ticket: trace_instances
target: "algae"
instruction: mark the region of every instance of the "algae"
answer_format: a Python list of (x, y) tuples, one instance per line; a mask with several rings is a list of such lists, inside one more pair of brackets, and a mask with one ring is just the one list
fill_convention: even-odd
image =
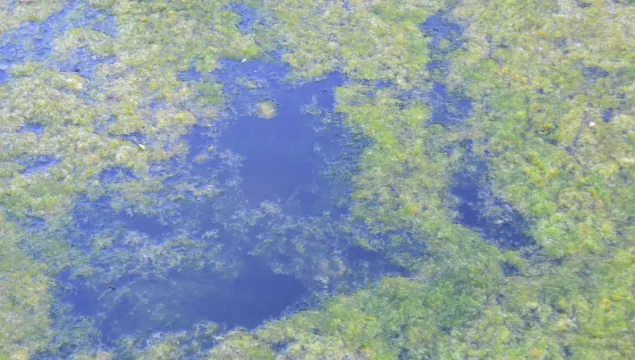
[[(628, 359), (635, 351), (633, 340), (635, 257), (633, 154), (635, 47), (632, 38), (635, 10), (630, 2), (477, 0), (459, 2), (379, 1), (288, 1), (284, 0), (222, 1), (33, 1), (0, 1), (0, 36), (19, 36), (25, 57), (12, 45), (0, 48), (0, 238), (0, 329), (0, 358), (47, 358), (108, 359), (112, 358), (315, 359), (527, 358)], [(243, 90), (266, 94), (270, 87), (263, 79), (244, 77), (229, 85), (218, 71), (232, 62), (248, 63), (260, 58), (290, 67), (292, 84), (310, 83), (338, 72), (348, 79), (335, 89), (336, 113), (328, 113), (313, 103), (297, 104), (299, 110), (320, 120), (319, 128), (354, 131), (352, 156), (344, 161), (327, 158), (330, 175), (353, 184), (350, 193), (329, 192), (341, 205), (306, 217), (288, 213), (287, 203), (275, 200), (246, 205), (240, 195), (242, 157), (210, 140), (199, 148), (188, 137), (204, 129), (214, 141), (222, 131), (223, 117), (241, 107), (231, 105)], [(304, 311), (292, 311), (255, 329), (227, 329), (191, 318), (160, 334), (141, 327), (133, 334), (123, 330), (105, 340), (97, 318), (81, 321), (62, 299), (81, 285), (97, 292), (106, 310), (135, 298), (136, 311), (154, 311), (154, 325), (167, 319), (157, 297), (133, 293), (132, 279), (169, 281), (171, 272), (206, 268), (225, 282), (240, 277), (245, 251), (264, 260), (271, 271), (296, 277), (318, 298)], [(486, 162), (489, 199), (478, 206), (488, 220), (501, 221), (503, 206), (522, 218), (528, 246), (499, 247), (515, 234), (501, 231), (493, 243), (462, 223), (452, 191), (457, 173), (466, 172), (473, 163)], [(408, 276), (377, 276), (387, 264), (359, 262), (346, 258), (356, 248), (390, 261)], [(256, 102), (247, 110), (271, 119), (283, 108)], [(29, 33), (33, 26), (47, 35), (39, 44)], [(72, 26), (52, 26), (61, 18), (73, 20)]]
[(272, 101), (264, 101), (257, 104), (258, 109), (257, 110), (258, 116), (264, 119), (271, 119), (275, 117), (277, 113), (276, 106)]

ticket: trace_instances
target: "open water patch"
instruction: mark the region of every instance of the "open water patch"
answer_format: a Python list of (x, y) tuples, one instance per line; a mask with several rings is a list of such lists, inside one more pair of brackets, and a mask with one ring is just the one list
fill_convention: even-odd
[(599, 67), (591, 66), (589, 67), (585, 67), (582, 72), (584, 76), (587, 81), (592, 83), (595, 82), (601, 78), (607, 77), (611, 74), (607, 71)]
[(34, 133), (38, 138), (39, 139), (47, 128), (44, 125), (36, 123), (27, 123), (16, 132), (21, 133)]
[[(463, 38), (463, 31), (459, 24), (451, 22), (448, 18), (446, 13), (440, 12), (427, 18), (426, 22), (421, 25), (422, 32), (427, 36), (433, 37), (430, 45), (433, 50), (451, 51), (461, 46), (465, 41)], [(444, 40), (450, 44), (443, 45)]]
[(92, 24), (91, 28), (96, 31), (98, 31), (112, 37), (117, 37), (118, 35), (116, 20), (115, 16), (111, 15), (101, 12), (99, 12)]
[[(90, 240), (101, 231), (108, 229), (115, 229), (119, 228), (128, 232), (135, 232), (147, 235), (156, 241), (172, 233), (173, 227), (168, 224), (162, 223), (158, 217), (137, 213), (130, 213), (122, 211), (118, 212), (113, 209), (112, 204), (112, 197), (105, 195), (95, 200), (91, 200), (84, 196), (77, 200), (73, 214), (74, 224), (77, 226), (78, 234), (70, 239), (77, 245), (81, 243), (87, 248), (91, 248)], [(134, 178), (134, 175), (126, 169), (117, 168), (102, 172), (100, 177), (102, 181), (116, 183)]]
[[(226, 105), (216, 122), (196, 125), (183, 139), (190, 148), (188, 155), (172, 159), (165, 165), (152, 164), (152, 175), (163, 178), (163, 187), (148, 195), (154, 203), (144, 212), (124, 201), (126, 184), (142, 180), (127, 168), (108, 168), (99, 175), (100, 182), (106, 186), (106, 193), (99, 200), (78, 199), (69, 241), (81, 252), (89, 274), (74, 273), (61, 298), (73, 307), (75, 315), (93, 318), (106, 343), (112, 343), (125, 335), (184, 330), (204, 320), (229, 327), (254, 328), (266, 321), (294, 311), (296, 303), (308, 297), (316, 290), (352, 289), (384, 274), (401, 272), (382, 254), (352, 247), (345, 231), (352, 177), (358, 157), (368, 143), (347, 130), (340, 116), (334, 112), (334, 89), (347, 81), (340, 74), (334, 73), (317, 82), (287, 83), (289, 67), (278, 63), (223, 61), (221, 69), (211, 73), (186, 72), (179, 75), (181, 81), (220, 82), (227, 98)], [(264, 101), (274, 107), (260, 108)]]
[(450, 21), (445, 12), (440, 12), (428, 18), (421, 26), (421, 30), (426, 36), (431, 37), (430, 47), (431, 51), (431, 60), (427, 67), (437, 78), (428, 97), (428, 100), (432, 108), (431, 124), (440, 124), (444, 126), (453, 125), (459, 125), (468, 118), (472, 108), (472, 103), (465, 95), (457, 91), (452, 91), (443, 83), (448, 74), (447, 69), (449, 65), (448, 56), (454, 51), (461, 48), (464, 44), (463, 33), (463, 29), (457, 24)]
[(348, 261), (351, 268), (368, 268), (370, 274), (394, 275), (407, 276), (411, 275), (407, 269), (405, 268), (390, 262), (382, 252), (369, 250), (358, 246), (352, 246), (347, 248), (344, 254)]
[(237, 25), (240, 31), (245, 34), (252, 32), (254, 25), (258, 23), (265, 24), (263, 19), (259, 15), (256, 9), (252, 7), (242, 4), (236, 3), (232, 3), (225, 8), (232, 11), (241, 16), (241, 22)]
[(99, 179), (101, 183), (119, 183), (132, 181), (138, 179), (138, 178), (131, 169), (123, 167), (111, 167), (102, 171), (99, 175)]
[(449, 63), (448, 56), (451, 52), (461, 48), (465, 42), (463, 35), (463, 30), (459, 24), (450, 21), (446, 12), (440, 12), (428, 18), (420, 27), (421, 31), (427, 36), (431, 38), (430, 46), (431, 52), (431, 59), (426, 68), (432, 73), (447, 77)]
[(221, 146), (230, 147), (238, 154), (246, 158), (239, 172), (243, 180), (242, 189), (246, 197), (255, 204), (267, 200), (299, 198), (306, 210), (311, 207), (307, 202), (312, 200), (319, 191), (326, 186), (320, 172), (326, 165), (324, 154), (331, 142), (327, 135), (317, 133), (315, 129), (319, 120), (312, 116), (303, 114), (298, 104), (308, 103), (312, 96), (316, 96), (318, 106), (332, 106), (332, 93), (320, 93), (324, 88), (331, 89), (342, 82), (336, 75), (326, 80), (301, 87), (295, 91), (282, 94), (271, 94), (272, 101), (277, 104), (277, 113), (272, 119), (266, 120), (256, 115), (241, 116), (225, 131), (221, 140)]
[(472, 107), (471, 101), (462, 94), (449, 92), (446, 85), (436, 82), (438, 83), (434, 83), (432, 91), (430, 95), (430, 103), (432, 107), (432, 114), (430, 124), (440, 124), (445, 126), (450, 125), (458, 125), (468, 118)]
[(37, 173), (44, 173), (50, 168), (56, 165), (60, 164), (60, 160), (54, 157), (41, 155), (43, 156), (23, 156), (17, 159), (16, 162), (24, 166), (25, 166), (24, 175), (33, 175)]
[[(245, 199), (253, 206), (257, 206), (264, 201), (299, 202), (301, 215), (318, 214), (326, 209), (318, 203), (318, 198), (328, 194), (330, 185), (324, 176), (330, 162), (334, 161), (346, 151), (346, 142), (351, 140), (352, 135), (347, 133), (333, 112), (334, 106), (333, 89), (346, 81), (340, 74), (334, 73), (319, 81), (301, 84), (286, 83), (285, 79), (290, 69), (286, 66), (273, 63), (255, 62), (224, 61), (220, 70), (214, 73), (214, 77), (223, 84), (224, 90), (231, 98), (226, 113), (227, 119), (221, 125), (220, 135), (216, 138), (207, 138), (196, 132), (190, 135), (190, 139), (197, 141), (190, 143), (191, 153), (190, 158), (211, 146), (220, 152), (227, 150), (241, 159), (239, 170), (240, 187)], [(263, 106), (267, 106), (268, 114), (261, 114)]]
[(123, 279), (120, 283), (111, 284), (100, 292), (84, 287), (76, 287), (67, 299), (76, 305), (75, 310), (79, 315), (99, 319), (97, 327), (102, 334), (104, 343), (111, 345), (124, 335), (134, 334), (147, 336), (154, 332), (167, 332), (187, 329), (196, 323), (212, 321), (228, 329), (239, 327), (252, 329), (261, 324), (263, 320), (277, 318), (306, 295), (306, 288), (292, 276), (275, 274), (265, 265), (256, 259), (247, 259), (239, 277), (229, 279), (221, 277), (214, 270), (207, 268), (196, 270), (170, 272), (166, 277), (132, 278)]
[(92, 78), (95, 70), (99, 65), (106, 63), (114, 63), (115, 58), (105, 58), (92, 54), (86, 47), (81, 47), (72, 52), (70, 58), (62, 62), (58, 66), (59, 70), (63, 72), (70, 72), (75, 73), (84, 78)]
[(181, 81), (200, 81), (202, 78), (202, 74), (194, 69), (190, 69), (188, 70), (182, 71), (177, 74), (177, 78)]
[(451, 190), (452, 194), (460, 201), (456, 209), (459, 214), (459, 220), (461, 224), (477, 231), (487, 240), (495, 244), (502, 249), (518, 250), (535, 244), (534, 239), (528, 235), (529, 229), (523, 217), (513, 207), (494, 195), (487, 181), (488, 168), (486, 162), (478, 162), (474, 171), (465, 171), (455, 176), (455, 183)]

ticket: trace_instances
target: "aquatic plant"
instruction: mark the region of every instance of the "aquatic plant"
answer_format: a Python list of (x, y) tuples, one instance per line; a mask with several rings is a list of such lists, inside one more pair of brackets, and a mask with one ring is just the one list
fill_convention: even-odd
[[(379, 231), (416, 227), (427, 248), (426, 262), (416, 265), (422, 277), (403, 281), (408, 286), (422, 289), (399, 300), (399, 305), (418, 299), (431, 299), (408, 309), (405, 319), (393, 336), (380, 336), (369, 342), (336, 328), (323, 328), (323, 321), (339, 321), (342, 329), (368, 323), (363, 335), (372, 337), (376, 329), (370, 324), (388, 324), (399, 312), (395, 303), (378, 312), (363, 301), (365, 291), (374, 291), (372, 301), (390, 305), (383, 295), (392, 294), (383, 286), (353, 294), (361, 298), (339, 297), (310, 315), (301, 314), (266, 326), (253, 334), (232, 332), (223, 344), (212, 351), (211, 358), (239, 358), (253, 351), (264, 358), (359, 357), (379, 358), (524, 357), (627, 358), (633, 348), (627, 319), (633, 319), (632, 284), (632, 265), (613, 269), (611, 275), (600, 271), (632, 251), (631, 230), (633, 182), (631, 166), (625, 163), (633, 143), (628, 129), (632, 126), (632, 103), (627, 83), (632, 82), (632, 62), (627, 61), (634, 46), (623, 34), (632, 8), (619, 4), (619, 12), (600, 1), (584, 8), (575, 4), (492, 2), (484, 9), (478, 1), (459, 5), (450, 13), (468, 28), (465, 49), (451, 53), (450, 85), (466, 89), (475, 106), (469, 121), (470, 133), (424, 126), (418, 134), (415, 117), (401, 117), (409, 107), (393, 97), (390, 107), (391, 90), (367, 91), (363, 85), (338, 92), (339, 109), (348, 115), (348, 120), (375, 141), (362, 160), (363, 171), (356, 178), (355, 213)], [(439, 176), (457, 168), (460, 152), (448, 157), (442, 150), (448, 146), (461, 150), (456, 142), (466, 138), (474, 140), (474, 149), (493, 166), (494, 191), (531, 220), (531, 232), (541, 247), (525, 260), (513, 252), (499, 253), (449, 221), (445, 196), (449, 179)], [(582, 75), (591, 63), (601, 63), (608, 69), (593, 80)], [(512, 262), (518, 273), (507, 278), (495, 269)], [(611, 109), (609, 122), (599, 121), (603, 104)], [(414, 148), (418, 143), (422, 148), (408, 156), (399, 157), (402, 148)], [(345, 303), (348, 314), (330, 313)], [(389, 248), (388, 244), (365, 242), (366, 246)], [(580, 33), (579, 26), (604, 27)], [(583, 53), (566, 45), (583, 43)], [(442, 290), (446, 287), (466, 290), (463, 294)], [(364, 316), (351, 320), (347, 315), (359, 312)], [(435, 144), (441, 145), (429, 154), (424, 150)], [(607, 294), (618, 291), (615, 304)], [(540, 39), (555, 34), (551, 44)], [(352, 347), (341, 346), (348, 340), (354, 341)], [(384, 346), (393, 347), (391, 352), (382, 352)], [(402, 162), (411, 166), (400, 172)], [(424, 198), (421, 206), (411, 203)], [(563, 262), (548, 260), (566, 257)], [(447, 313), (434, 307), (443, 305)], [(402, 249), (401, 239), (394, 248)], [(461, 275), (463, 266), (471, 269)], [(294, 329), (288, 334), (280, 329)], [(631, 290), (620, 292), (622, 286)]]
[(263, 101), (257, 104), (257, 112), (258, 116), (264, 119), (271, 119), (275, 117), (277, 113), (276, 106), (272, 101)]
[(42, 21), (56, 12), (61, 10), (64, 5), (70, 1), (66, 0), (54, 0), (52, 1), (4, 1), (0, 2), (0, 34), (4, 33), (7, 31), (18, 28), (21, 24), (27, 21)]
[(0, 338), (0, 358), (28, 359), (39, 351), (44, 351), (52, 338), (51, 325), (49, 314), (53, 299), (49, 291), (52, 284), (51, 280), (46, 276), (48, 270), (46, 264), (37, 261), (19, 247), (24, 235), (16, 226), (7, 221), (4, 217), (0, 217), (0, 259), (0, 290), (0, 326), (4, 329)]
[[(65, 357), (106, 359), (124, 356), (136, 358), (290, 359), (355, 358), (367, 359), (474, 358), (629, 358), (634, 352), (635, 280), (633, 152), (635, 50), (632, 2), (477, 0), (459, 2), (381, 1), (309, 1), (263, 0), (245, 1), (262, 20), (241, 31), (241, 17), (228, 1), (136, 1), (86, 0), (70, 16), (79, 17), (91, 7), (116, 18), (116, 33), (96, 30), (94, 22), (56, 34), (52, 56), (2, 65), (8, 76), (0, 88), (0, 320), (0, 358)], [(355, 163), (329, 170), (353, 182), (352, 195), (339, 198), (350, 206), (350, 213), (294, 217), (273, 200), (251, 209), (239, 195), (241, 156), (208, 144), (190, 160), (188, 136), (195, 125), (210, 131), (213, 140), (230, 97), (214, 77), (224, 58), (247, 62), (260, 57), (275, 61), (275, 51), (291, 68), (296, 84), (322, 78), (337, 70), (347, 76), (347, 82), (335, 90), (337, 116), (301, 103), (305, 112), (325, 119), (319, 126), (339, 126), (338, 119), (369, 143)], [(139, 276), (139, 283), (168, 277), (171, 271), (207, 268), (220, 279), (235, 279), (241, 272), (245, 252), (260, 258), (277, 274), (292, 274), (321, 293), (319, 306), (273, 320), (256, 329), (193, 331), (150, 335), (146, 329), (104, 345), (94, 323), (71, 325), (73, 316), (61, 316), (58, 294), (63, 292), (62, 274), (104, 293), (101, 303), (111, 307), (124, 299), (153, 304), (154, 317), (144, 324), (161, 322), (167, 316), (153, 297), (134, 293), (125, 276)], [(487, 162), (492, 194), (522, 215), (535, 246), (514, 250), (500, 248), (459, 223), (451, 190), (455, 174), (469, 166), (468, 158)], [(43, 22), (70, 1), (0, 1), (0, 36), (31, 22)], [(372, 283), (372, 272), (353, 271), (344, 251), (354, 246), (389, 260), (411, 276), (391, 276)], [(448, 94), (464, 94), (473, 106), (452, 122), (435, 122), (434, 84), (446, 85)], [(83, 48), (97, 63), (90, 74), (63, 68)], [(126, 228), (127, 219), (153, 218), (152, 227), (174, 227), (158, 235)], [(455, 29), (448, 34), (421, 26), (433, 17), (443, 18)], [(251, 103), (266, 119), (277, 115), (274, 102)], [(29, 172), (24, 159), (55, 159), (40, 171)], [(262, 82), (247, 77), (236, 82), (249, 91), (263, 91)], [(205, 81), (183, 81), (179, 75), (189, 70), (203, 74)], [(80, 215), (93, 212), (86, 219), (96, 229), (86, 235)], [(114, 168), (129, 173), (112, 180), (103, 175)], [(486, 203), (483, 211), (496, 211), (495, 205)], [(232, 239), (229, 247), (218, 239)]]

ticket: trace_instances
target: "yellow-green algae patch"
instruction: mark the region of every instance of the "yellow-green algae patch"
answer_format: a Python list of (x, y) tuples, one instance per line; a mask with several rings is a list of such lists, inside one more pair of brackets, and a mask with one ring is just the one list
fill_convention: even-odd
[(421, 83), (422, 76), (427, 73), (426, 66), (428, 58), (427, 40), (419, 29), (419, 25), (430, 15), (436, 12), (441, 4), (437, 2), (403, 1), (398, 3), (379, 1), (359, 1), (335, 2), (323, 0), (318, 1), (266, 0), (259, 4), (272, 15), (273, 32), (288, 50), (283, 57), (286, 62), (293, 66), (298, 76), (308, 78), (320, 77), (336, 69), (341, 69), (354, 79), (361, 79), (391, 81), (402, 87), (410, 88)]
[(33, 259), (19, 247), (24, 240), (24, 235), (18, 228), (7, 221), (4, 217), (0, 216), (0, 329), (0, 359), (28, 359), (36, 352), (45, 350), (52, 338), (53, 333), (50, 328), (51, 322), (49, 317), (52, 301), (52, 296), (49, 292), (51, 282), (47, 275), (47, 266)]
[(69, 4), (72, 0), (18, 0), (14, 1), (10, 0), (0, 0), (0, 35), (10, 30), (17, 29), (23, 22), (30, 21), (42, 22), (51, 15), (61, 10), (65, 4)]
[[(472, 98), (477, 99), (471, 125), (489, 142), (479, 141), (479, 151), (488, 151), (498, 154), (491, 159), (495, 173), (494, 182), (498, 192), (534, 221), (533, 235), (551, 256), (560, 257), (578, 253), (602, 253), (609, 247), (633, 238), (633, 231), (629, 231), (633, 208), (633, 163), (629, 159), (635, 151), (633, 132), (635, 90), (633, 86), (635, 62), (633, 37), (628, 35), (635, 29), (632, 19), (635, 11), (630, 5), (591, 2), (585, 8), (573, 1), (549, 2), (512, 2), (478, 7), (479, 2), (461, 4), (455, 11), (456, 16), (470, 25), (466, 35), (470, 41), (468, 48), (456, 56), (452, 69), (452, 83), (465, 87)], [(522, 17), (516, 13), (518, 7), (524, 8)]]
[(277, 106), (273, 101), (267, 100), (269, 101), (263, 101), (257, 104), (257, 115), (262, 118), (265, 119), (270, 119), (274, 118), (277, 114)]

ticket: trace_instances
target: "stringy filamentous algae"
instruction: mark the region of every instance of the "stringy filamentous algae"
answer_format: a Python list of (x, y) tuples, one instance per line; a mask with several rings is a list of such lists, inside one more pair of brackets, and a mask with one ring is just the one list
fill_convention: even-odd
[[(635, 352), (635, 5), (632, 0), (361, 1), (223, 0), (88, 0), (82, 1), (0, 0), (0, 359), (172, 359), (195, 358), (224, 359), (630, 359)], [(262, 88), (267, 79), (233, 78), (238, 91), (228, 93), (218, 74), (231, 61), (240, 65), (261, 61), (286, 65), (290, 87), (309, 84), (339, 72), (345, 79), (334, 89), (335, 109), (327, 112), (310, 103), (301, 109), (326, 128), (342, 126), (353, 155), (329, 163), (330, 176), (352, 184), (344, 196), (333, 189), (339, 205), (309, 216), (288, 215), (286, 202), (264, 201), (254, 208), (238, 199), (240, 156), (207, 144), (192, 158), (187, 136), (203, 129), (221, 138), (233, 99)], [(240, 276), (244, 256), (255, 257), (275, 274), (294, 275), (318, 300), (251, 329), (229, 328), (191, 315), (175, 318), (157, 283), (196, 293), (199, 284), (175, 284), (174, 274), (193, 268), (229, 281)], [(479, 202), (470, 205), (489, 225), (522, 227), (523, 242), (505, 237), (521, 233), (488, 231), (469, 225), (454, 187), (463, 174), (476, 174)], [(386, 260), (399, 270), (390, 275), (359, 278), (341, 253), (350, 247)], [(139, 315), (147, 304), (153, 315), (130, 328), (111, 321), (107, 337), (102, 324), (110, 309), (131, 302)], [(98, 294), (90, 301), (106, 305), (90, 317), (74, 312), (67, 295), (86, 288)], [(263, 92), (250, 109), (261, 121), (274, 122), (286, 109)], [(169, 235), (129, 230), (112, 213), (154, 219), (148, 229), (169, 229)], [(90, 217), (96, 203), (108, 220)]]

